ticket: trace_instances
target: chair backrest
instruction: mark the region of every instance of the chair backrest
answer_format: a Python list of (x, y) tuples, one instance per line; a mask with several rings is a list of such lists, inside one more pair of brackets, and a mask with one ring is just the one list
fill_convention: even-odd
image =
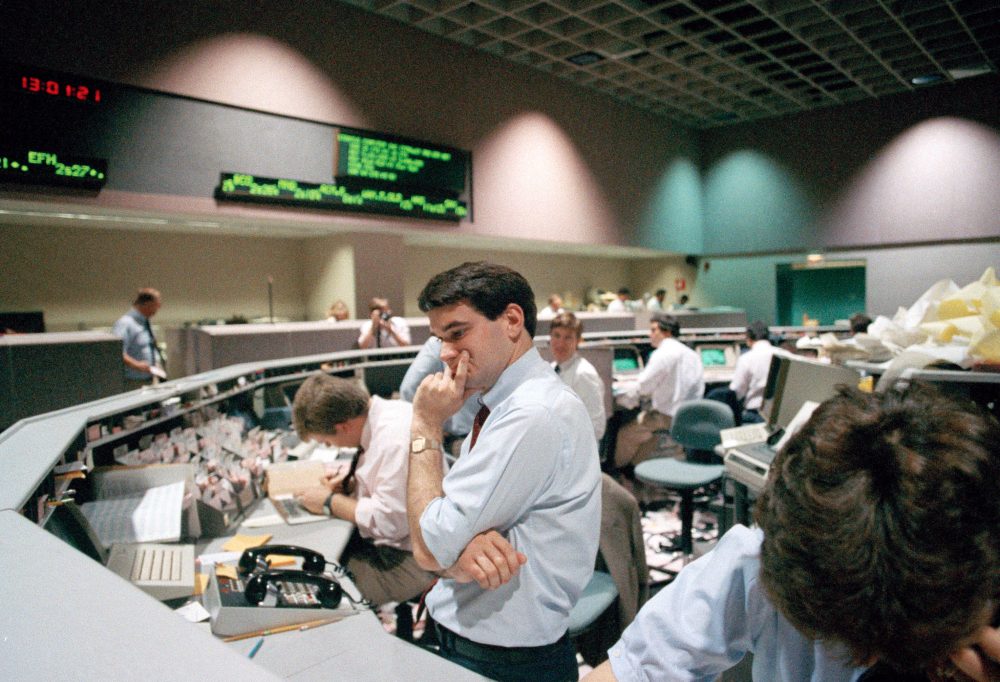
[(673, 418), (670, 434), (672, 438), (687, 449), (712, 451), (721, 441), (719, 433), (721, 429), (734, 427), (733, 410), (726, 404), (720, 401), (705, 399), (697, 399), (682, 403), (678, 408)]

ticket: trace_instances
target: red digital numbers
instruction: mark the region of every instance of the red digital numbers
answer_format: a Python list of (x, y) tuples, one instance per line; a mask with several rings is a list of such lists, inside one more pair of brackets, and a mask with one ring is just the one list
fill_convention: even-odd
[(51, 96), (90, 102), (101, 102), (101, 91), (97, 88), (91, 88), (86, 85), (66, 83), (53, 79), (45, 79), (35, 76), (21, 76), (21, 89), (28, 92), (43, 94)]

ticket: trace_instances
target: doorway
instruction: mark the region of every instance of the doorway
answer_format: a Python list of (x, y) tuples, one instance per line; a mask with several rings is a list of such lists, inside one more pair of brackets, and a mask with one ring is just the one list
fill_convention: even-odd
[(777, 303), (776, 318), (778, 326), (796, 326), (808, 324), (831, 325), (837, 321), (846, 319), (856, 312), (864, 312), (866, 304), (865, 274), (866, 264), (864, 260), (834, 261), (814, 263), (792, 263), (776, 265), (776, 281)]

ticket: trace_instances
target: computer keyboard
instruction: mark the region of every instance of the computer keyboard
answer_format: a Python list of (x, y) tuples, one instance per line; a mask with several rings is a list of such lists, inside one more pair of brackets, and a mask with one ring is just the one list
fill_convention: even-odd
[(119, 575), (125, 578), (155, 598), (162, 600), (176, 599), (191, 596), (195, 591), (194, 546), (190, 544), (184, 545), (149, 543), (127, 544), (114, 544), (110, 549), (107, 567)]
[(749, 443), (765, 442), (768, 439), (770, 432), (766, 423), (755, 423), (742, 426), (725, 429), (720, 430), (721, 446), (726, 449)]

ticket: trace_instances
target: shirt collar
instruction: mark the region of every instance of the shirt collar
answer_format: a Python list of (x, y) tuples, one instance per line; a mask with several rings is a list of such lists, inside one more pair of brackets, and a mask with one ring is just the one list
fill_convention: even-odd
[(141, 324), (145, 324), (148, 318), (136, 309), (134, 307), (129, 310), (127, 314), (134, 318), (138, 322)]
[(551, 373), (550, 366), (541, 357), (536, 347), (532, 345), (530, 349), (503, 371), (498, 380), (488, 392), (480, 396), (479, 402), (492, 410), (512, 394), (515, 389), (540, 371)]
[(378, 396), (372, 396), (366, 420), (362, 432), (360, 440), (360, 447), (366, 450), (369, 449), (372, 437), (372, 426), (373, 417), (381, 408), (381, 403), (385, 400)]
[(580, 357), (578, 352), (576, 352), (564, 363), (553, 363), (560, 368), (560, 372), (567, 371), (576, 365)]

